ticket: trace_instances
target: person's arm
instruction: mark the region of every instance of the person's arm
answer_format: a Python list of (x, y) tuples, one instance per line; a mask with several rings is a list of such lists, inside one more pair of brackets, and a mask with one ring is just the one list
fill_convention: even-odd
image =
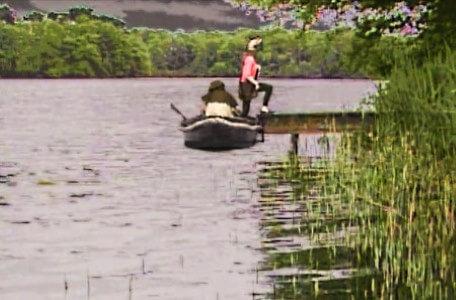
[(231, 110), (234, 116), (239, 116), (240, 114), (240, 113), (237, 108), (238, 104), (235, 98), (230, 94), (229, 93), (230, 104)]
[(228, 92), (226, 93), (227, 97), (228, 103), (230, 107), (234, 108), (238, 106), (238, 104), (235, 98)]
[(257, 75), (256, 80), (258, 80), (259, 75), (261, 71), (261, 65), (257, 64), (256, 67), (256, 77)]
[(247, 76), (247, 80), (252, 83), (255, 87), (256, 90), (260, 89), (259, 88), (259, 82), (256, 80), (255, 80), (253, 76), (249, 76), (248, 78)]

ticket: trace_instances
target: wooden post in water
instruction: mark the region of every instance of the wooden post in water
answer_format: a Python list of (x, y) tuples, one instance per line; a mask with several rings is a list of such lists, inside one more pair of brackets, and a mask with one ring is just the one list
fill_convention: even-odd
[(298, 155), (298, 151), (299, 137), (299, 133), (293, 133), (291, 134), (290, 143), (290, 154)]

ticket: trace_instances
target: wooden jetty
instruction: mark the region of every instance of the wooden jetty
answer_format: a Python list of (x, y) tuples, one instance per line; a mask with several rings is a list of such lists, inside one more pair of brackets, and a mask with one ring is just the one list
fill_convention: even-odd
[(333, 132), (340, 132), (344, 130), (352, 130), (358, 128), (362, 125), (371, 126), (375, 118), (375, 112), (370, 111), (366, 112), (358, 111), (349, 111), (347, 112), (301, 112), (297, 113), (279, 112), (268, 115), (266, 119), (265, 133), (270, 134), (285, 134)]
[(265, 124), (264, 132), (268, 134), (290, 134), (290, 153), (298, 154), (299, 134), (330, 133), (335, 133), (343, 131), (350, 131), (363, 126), (367, 128), (371, 127), (375, 119), (376, 113), (371, 111), (349, 111), (347, 112), (318, 112), (296, 113), (278, 112), (267, 116)]

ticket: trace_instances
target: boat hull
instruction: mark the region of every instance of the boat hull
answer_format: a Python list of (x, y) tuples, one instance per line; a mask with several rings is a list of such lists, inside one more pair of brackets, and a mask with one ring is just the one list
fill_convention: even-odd
[(237, 149), (250, 147), (254, 145), (257, 141), (258, 134), (261, 132), (261, 126), (240, 122), (231, 121), (224, 118), (217, 118), (207, 118), (181, 128), (184, 134), (184, 141), (186, 146), (192, 148), (214, 150)]

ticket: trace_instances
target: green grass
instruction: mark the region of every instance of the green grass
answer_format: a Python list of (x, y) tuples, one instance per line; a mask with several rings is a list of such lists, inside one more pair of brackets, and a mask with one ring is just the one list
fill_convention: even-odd
[(359, 265), (370, 261), (369, 267), (381, 271), (382, 277), (379, 293), (384, 298), (394, 297), (398, 285), (415, 299), (447, 299), (455, 296), (456, 283), (456, 233), (455, 229), (456, 213), (456, 76), (456, 52), (448, 50), (420, 65), (405, 56), (398, 61), (387, 88), (379, 93), (373, 101), (379, 115), (373, 132), (360, 132), (352, 136), (346, 136), (337, 160), (330, 166), (332, 170), (324, 181), (322, 190), (329, 195), (337, 195), (338, 201), (348, 204), (350, 217), (361, 220), (360, 230), (348, 242), (357, 248)]
[[(398, 59), (386, 89), (380, 91), (372, 100), (378, 115), (373, 127), (353, 133), (347, 133), (342, 137), (337, 156), (334, 160), (321, 162), (324, 170), (316, 177), (315, 166), (292, 159), (286, 164), (286, 168), (271, 172), (272, 177), (288, 180), (293, 188), (293, 195), (287, 198), (305, 207), (299, 225), (288, 228), (280, 228), (280, 223), (270, 229), (266, 236), (307, 236), (311, 242), (327, 249), (351, 249), (352, 264), (359, 270), (371, 270), (376, 280), (361, 279), (356, 282), (348, 280), (346, 290), (368, 291), (371, 297), (383, 299), (453, 299), (456, 295), (456, 100), (456, 52), (448, 49), (440, 55), (428, 58), (419, 65), (406, 55)], [(309, 256), (298, 250), (284, 255), (271, 253), (268, 263), (280, 267), (305, 267), (330, 266), (344, 257), (330, 256)], [(312, 284), (295, 279), (288, 285), (280, 283), (286, 299), (298, 299), (304, 295), (313, 298), (322, 297), (312, 292)], [(346, 230), (344, 239), (320, 239), (324, 232), (327, 236), (353, 226), (356, 230)], [(358, 286), (360, 282), (365, 282), (366, 286)]]

